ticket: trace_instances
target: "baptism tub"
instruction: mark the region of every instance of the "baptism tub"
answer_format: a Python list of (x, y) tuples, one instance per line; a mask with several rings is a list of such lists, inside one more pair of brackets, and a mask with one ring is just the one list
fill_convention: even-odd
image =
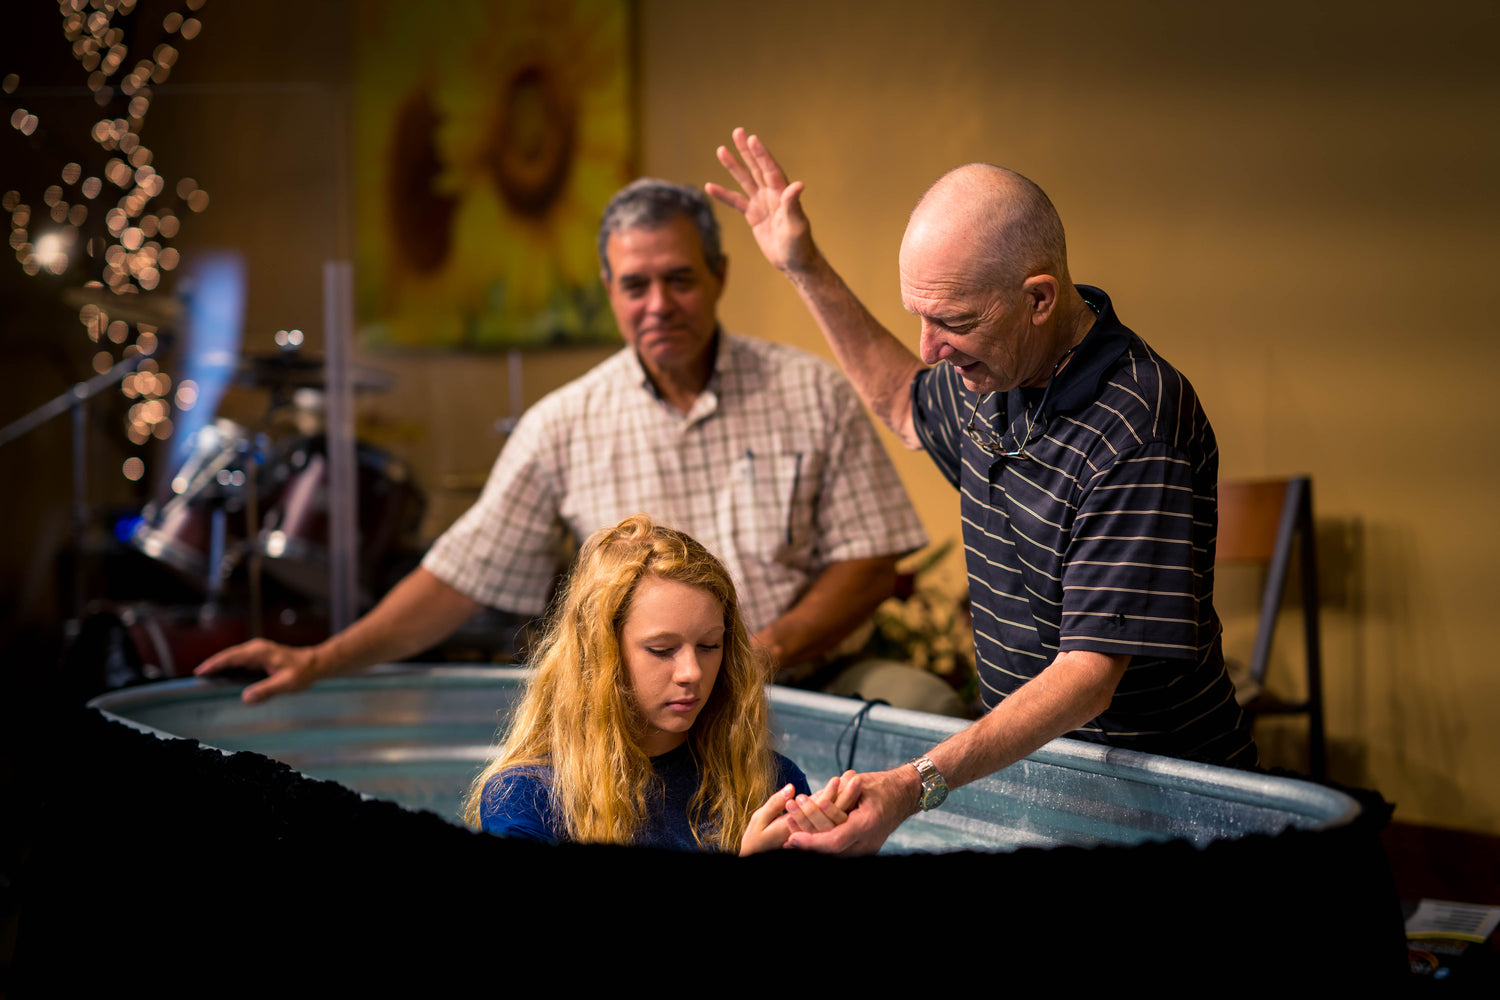
[[(189, 737), (225, 751), (250, 750), (284, 762), (308, 776), (331, 780), (370, 796), (437, 813), (457, 824), (463, 795), (488, 756), (499, 722), (518, 696), (528, 671), (511, 668), (392, 665), (352, 678), (329, 680), (306, 692), (245, 707), (236, 684), (188, 679), (113, 692), (94, 699), (91, 705), (124, 724), (170, 736)], [(1197, 845), (1254, 834), (1339, 827), (1360, 814), (1359, 803), (1342, 791), (1291, 778), (1252, 773), (1058, 739), (1007, 769), (953, 792), (942, 808), (915, 817), (901, 826), (884, 851), (1011, 850), (1022, 847), (1128, 845), (1182, 839)], [(770, 689), (780, 749), (804, 769), (814, 787), (844, 769), (879, 770), (906, 761), (965, 726), (963, 721), (792, 689)]]
[[(308, 956), (363, 955), (337, 964), (340, 983), (362, 972), (388, 993), (392, 968), (413, 969), (426, 991), (458, 969), (483, 978), (463, 991), (501, 989), (517, 969), (564, 976), (567, 989), (617, 990), (630, 975), (686, 990), (765, 984), (780, 990), (801, 972), (842, 991), (931, 992), (944, 976), (955, 993), (982, 974), (996, 990), (1014, 984), (1200, 990), (1322, 981), (1383, 986), (1407, 974), (1401, 909), (1378, 835), (1391, 809), (1375, 794), (1056, 740), (1017, 764), (954, 792), (942, 808), (907, 821), (879, 856), (846, 858), (779, 850), (749, 858), (590, 844), (551, 845), (484, 835), (457, 823), (458, 804), (526, 675), (522, 670), (395, 666), (246, 708), (234, 683), (185, 680), (113, 692), (58, 718), (37, 717), (21, 788), (26, 865), (14, 881), (21, 902), (15, 978), (45, 995), (134, 981), (193, 996), (260, 973), (278, 993), (306, 977)], [(772, 689), (780, 746), (818, 782), (848, 766), (864, 770), (899, 764), (961, 727), (953, 720), (797, 691)]]

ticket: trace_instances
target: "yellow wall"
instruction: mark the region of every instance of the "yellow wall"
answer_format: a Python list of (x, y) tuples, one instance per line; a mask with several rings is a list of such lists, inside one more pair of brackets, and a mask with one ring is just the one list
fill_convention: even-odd
[[(1486, 384), (1500, 355), (1485, 289), (1497, 249), (1496, 17), (1492, 3), (1234, 5), (927, 1), (730, 5), (644, 0), (639, 3), (642, 171), (694, 183), (720, 177), (712, 152), (736, 124), (758, 130), (808, 188), (805, 201), (823, 248), (878, 317), (909, 340), (915, 328), (900, 306), (894, 265), (906, 214), (921, 190), (945, 169), (970, 160), (998, 161), (1032, 176), (1050, 192), (1068, 226), (1074, 275), (1110, 291), (1123, 318), (1193, 379), (1218, 429), (1224, 477), (1311, 473), (1325, 542), (1327, 700), (1335, 779), (1380, 790), (1403, 818), (1500, 833), (1500, 689), (1484, 651), (1497, 540)], [(239, 246), (251, 264), (246, 347), (268, 351), (275, 328), (301, 324), (321, 347), (321, 261), (349, 251), (339, 139), (347, 87), (347, 25), (359, 4), (225, 1), (205, 7), (203, 36), (185, 47), (173, 82), (217, 85), (158, 99), (150, 134), (164, 172), (194, 174), (214, 196), (210, 210), (183, 229), (182, 247)], [(396, 391), (362, 400), (366, 431), (409, 459), (430, 488), (434, 531), (468, 504), (467, 482), (486, 472), (501, 440), (489, 427), (510, 411), (503, 357), (372, 358), (402, 378)], [(736, 220), (725, 217), (732, 268), (722, 316), (730, 328), (826, 352), (790, 288), (760, 260)], [(958, 536), (955, 498), (920, 455), (896, 456), (934, 540)], [(523, 404), (596, 362), (597, 351), (527, 356)], [(263, 398), (241, 391), (225, 405), (230, 415), (257, 416)], [(1242, 609), (1228, 608), (1232, 636), (1246, 635)], [(964, 584), (956, 564), (945, 579), (957, 594)], [(1268, 733), (1272, 764), (1282, 744)]]

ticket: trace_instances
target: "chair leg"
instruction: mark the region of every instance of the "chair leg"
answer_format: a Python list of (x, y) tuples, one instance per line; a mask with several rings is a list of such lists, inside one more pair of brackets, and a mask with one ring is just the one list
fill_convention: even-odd
[(1314, 778), (1325, 778), (1327, 769), (1321, 672), (1320, 602), (1318, 588), (1316, 543), (1310, 479), (1302, 479), (1295, 482), (1298, 494), (1298, 517), (1301, 535), (1301, 564), (1306, 668), (1307, 672), (1307, 711), (1309, 722), (1309, 769)]

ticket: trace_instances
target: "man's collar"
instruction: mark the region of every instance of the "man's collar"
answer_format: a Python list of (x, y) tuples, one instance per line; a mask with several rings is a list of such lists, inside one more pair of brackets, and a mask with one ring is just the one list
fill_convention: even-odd
[(1080, 410), (1097, 399), (1105, 379), (1129, 346), (1133, 333), (1120, 322), (1114, 311), (1109, 296), (1099, 288), (1077, 284), (1076, 289), (1096, 316), (1093, 326), (1077, 347), (1068, 363), (1058, 374), (1047, 400), (1047, 414), (1042, 414), (1043, 419), (1053, 414)]
[[(726, 335), (721, 326), (716, 326), (713, 340), (709, 348), (714, 354), (713, 366), (708, 380), (702, 392), (713, 392), (720, 383), (722, 374), (732, 368), (732, 340)], [(639, 385), (657, 400), (664, 401), (658, 389), (645, 368), (638, 353), (631, 349), (629, 351), (631, 362), (639, 375)]]

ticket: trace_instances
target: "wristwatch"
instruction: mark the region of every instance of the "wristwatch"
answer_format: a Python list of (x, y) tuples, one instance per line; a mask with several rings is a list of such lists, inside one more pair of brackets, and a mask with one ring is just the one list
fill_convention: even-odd
[(918, 805), (923, 812), (934, 809), (941, 805), (946, 798), (949, 790), (946, 781), (928, 757), (920, 756), (907, 762), (918, 771), (922, 786), (922, 794)]

